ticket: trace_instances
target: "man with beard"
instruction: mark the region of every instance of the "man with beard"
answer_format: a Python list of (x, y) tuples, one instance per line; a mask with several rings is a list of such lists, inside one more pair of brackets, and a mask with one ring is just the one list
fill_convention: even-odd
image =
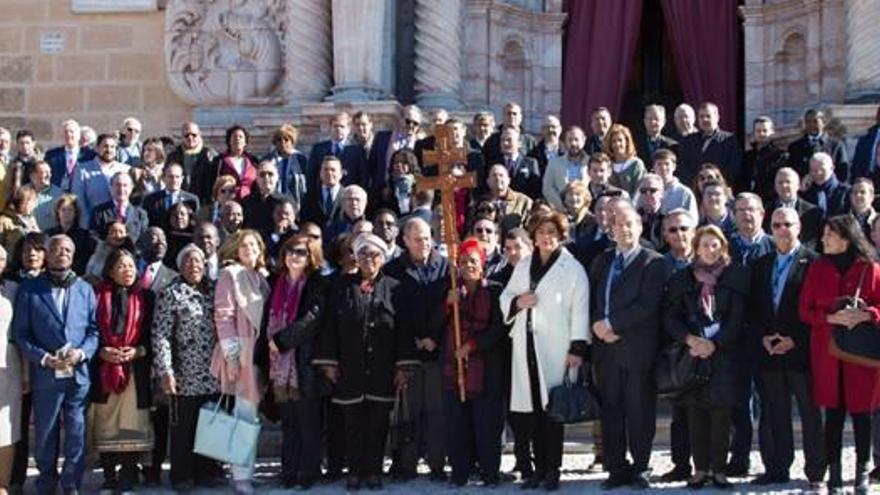
[(589, 180), (588, 167), (589, 157), (584, 148), (586, 137), (582, 129), (576, 126), (572, 126), (565, 132), (565, 155), (556, 157), (550, 160), (543, 176), (542, 192), (544, 197), (551, 206), (560, 211), (565, 211), (562, 196), (562, 191), (568, 183), (576, 180), (585, 182)]
[(82, 163), (78, 166), (71, 185), (71, 192), (79, 199), (81, 208), (81, 224), (83, 228), (87, 227), (93, 211), (98, 205), (113, 200), (110, 181), (113, 176), (119, 172), (129, 172), (130, 166), (116, 161), (117, 145), (117, 138), (111, 134), (100, 134), (97, 141), (97, 156), (93, 160)]

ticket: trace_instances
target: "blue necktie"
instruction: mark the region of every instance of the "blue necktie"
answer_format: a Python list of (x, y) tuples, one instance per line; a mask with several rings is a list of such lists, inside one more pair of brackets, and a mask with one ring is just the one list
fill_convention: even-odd
[(783, 290), (785, 281), (782, 276), (794, 260), (794, 255), (790, 254), (784, 261), (781, 261), (782, 257), (777, 255), (774, 265), (774, 269), (772, 277), (772, 293), (774, 308), (777, 309), (781, 300), (782, 290)]
[(619, 276), (622, 272), (624, 268), (624, 257), (622, 253), (618, 253), (615, 258), (611, 266), (609, 273), (607, 284), (605, 288), (605, 316), (607, 319), (610, 315), (610, 304), (611, 292)]

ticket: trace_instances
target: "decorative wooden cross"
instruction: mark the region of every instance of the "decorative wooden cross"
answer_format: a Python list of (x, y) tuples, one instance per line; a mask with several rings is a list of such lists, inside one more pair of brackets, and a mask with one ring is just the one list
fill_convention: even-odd
[[(449, 262), (450, 286), (453, 290), (457, 289), (458, 272), (457, 267), (459, 240), (456, 224), (456, 213), (454, 195), (456, 189), (477, 187), (476, 175), (472, 172), (457, 174), (453, 172), (454, 165), (467, 163), (467, 151), (462, 147), (454, 147), (452, 135), (453, 130), (451, 125), (439, 125), (434, 128), (435, 149), (423, 152), (424, 164), (437, 166), (437, 175), (428, 177), (423, 176), (416, 178), (416, 190), (438, 190), (441, 197), (441, 208), (443, 233), (443, 240), (447, 247)], [(453, 312), (453, 331), (455, 349), (461, 348), (461, 337), (458, 297), (452, 300)], [(464, 402), (466, 398), (465, 377), (465, 363), (463, 359), (457, 359), (457, 382), (460, 400)]]

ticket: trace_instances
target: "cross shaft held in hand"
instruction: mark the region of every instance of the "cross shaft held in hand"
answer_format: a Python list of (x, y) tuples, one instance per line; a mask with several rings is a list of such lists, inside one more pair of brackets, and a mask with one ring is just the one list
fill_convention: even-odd
[[(467, 153), (464, 147), (455, 147), (452, 136), (453, 130), (450, 125), (437, 125), (434, 131), (435, 149), (423, 152), (424, 164), (437, 166), (437, 176), (423, 176), (416, 178), (416, 190), (436, 190), (440, 192), (443, 235), (443, 240), (447, 247), (449, 261), (450, 287), (457, 292), (457, 264), (459, 240), (456, 224), (455, 189), (476, 188), (476, 175), (472, 172), (457, 174), (453, 172), (454, 165), (467, 165)], [(452, 303), (453, 331), (455, 350), (461, 348), (461, 337), (458, 297), (454, 297)], [(456, 358), (457, 380), (460, 401), (464, 402), (466, 398), (464, 359)]]

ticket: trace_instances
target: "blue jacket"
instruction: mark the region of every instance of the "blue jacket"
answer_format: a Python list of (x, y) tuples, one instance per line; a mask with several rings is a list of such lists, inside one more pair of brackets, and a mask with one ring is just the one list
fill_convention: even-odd
[(90, 385), (88, 362), (93, 358), (98, 346), (98, 330), (95, 317), (96, 307), (96, 299), (92, 287), (81, 278), (77, 278), (68, 289), (66, 308), (66, 314), (59, 313), (52, 295), (50, 285), (45, 275), (33, 279), (25, 280), (18, 289), (12, 326), (16, 342), (21, 351), (30, 363), (32, 389), (38, 390), (53, 389), (56, 383), (55, 371), (40, 364), (45, 355), (54, 353), (68, 343), (75, 349), (81, 349), (85, 355), (85, 360), (77, 365), (74, 370), (74, 378), (79, 385)]
[[(66, 154), (64, 146), (59, 146), (48, 150), (44, 156), (44, 160), (49, 164), (51, 171), (51, 183), (68, 191), (69, 188), (69, 178), (66, 185), (62, 185), (67, 174)], [(95, 155), (94, 151), (89, 148), (79, 148), (77, 163), (85, 162), (94, 159)]]

